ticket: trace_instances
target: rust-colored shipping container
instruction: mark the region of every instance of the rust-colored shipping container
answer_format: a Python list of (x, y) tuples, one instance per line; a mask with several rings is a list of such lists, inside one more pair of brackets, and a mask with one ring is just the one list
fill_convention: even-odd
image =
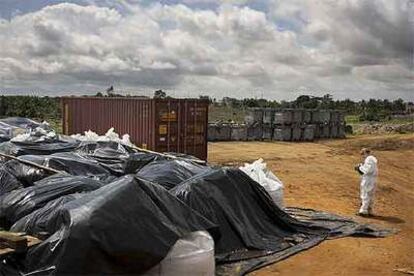
[(110, 128), (114, 127), (116, 132), (121, 135), (126, 133), (130, 135), (132, 142), (139, 147), (160, 152), (177, 152), (192, 155), (206, 161), (207, 157), (208, 100), (196, 99), (145, 99), (129, 97), (62, 97), (63, 129), (64, 134), (75, 134), (90, 130), (102, 135)]

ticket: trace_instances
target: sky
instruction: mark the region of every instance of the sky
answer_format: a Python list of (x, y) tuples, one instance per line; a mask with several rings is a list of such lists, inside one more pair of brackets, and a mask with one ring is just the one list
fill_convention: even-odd
[(226, 96), (239, 98), (250, 97), (280, 100), (291, 100), (302, 94), (319, 96), (329, 93), (336, 99), (366, 99), (373, 98), (414, 100), (414, 0), (247, 0), (168, 0), (160, 1), (138, 0), (82, 0), (70, 1), (48, 0), (0, 0), (0, 93), (5, 94), (54, 95), (95, 94), (113, 85), (116, 93), (136, 95), (152, 95), (154, 90), (162, 89), (173, 97), (197, 97), (204, 94), (219, 99)]

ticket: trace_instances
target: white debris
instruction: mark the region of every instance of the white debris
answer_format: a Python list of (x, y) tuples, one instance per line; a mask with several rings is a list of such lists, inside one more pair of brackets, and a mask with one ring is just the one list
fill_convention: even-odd
[(271, 171), (266, 168), (266, 163), (264, 163), (262, 158), (258, 159), (251, 164), (245, 163), (245, 166), (238, 168), (251, 177), (254, 180), (264, 187), (271, 197), (274, 203), (278, 205), (280, 208), (284, 208), (283, 199), (283, 185), (282, 181), (275, 176)]
[(30, 133), (22, 133), (24, 134), (19, 134), (11, 139), (10, 141), (13, 142), (22, 142), (27, 140), (31, 137)]
[(49, 125), (47, 122), (43, 122), (42, 124), (34, 129), (30, 129), (22, 130), (24, 129), (21, 130), (26, 132), (25, 133), (21, 133), (14, 136), (10, 141), (13, 142), (22, 142), (30, 140), (39, 142), (47, 140), (52, 140), (58, 137), (55, 131), (51, 130), (50, 131)]
[(105, 142), (112, 141), (120, 143), (126, 145), (131, 146), (133, 145), (130, 140), (130, 136), (128, 134), (124, 134), (121, 139), (119, 135), (119, 134), (114, 131), (114, 128), (110, 128), (106, 133), (105, 135), (100, 135), (90, 130), (84, 132), (84, 135), (78, 134), (71, 135), (71, 137), (81, 141), (90, 141), (101, 142), (101, 141)]

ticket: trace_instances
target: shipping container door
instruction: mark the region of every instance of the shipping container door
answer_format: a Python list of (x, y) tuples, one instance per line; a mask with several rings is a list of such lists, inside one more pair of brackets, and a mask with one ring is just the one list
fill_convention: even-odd
[(192, 155), (202, 159), (207, 159), (207, 129), (208, 103), (192, 100), (182, 100), (180, 103), (180, 147), (180, 151), (186, 154)]
[(178, 123), (179, 119), (178, 100), (156, 100), (156, 110), (155, 133), (156, 131), (155, 140), (155, 150), (161, 152), (179, 152), (179, 142)]

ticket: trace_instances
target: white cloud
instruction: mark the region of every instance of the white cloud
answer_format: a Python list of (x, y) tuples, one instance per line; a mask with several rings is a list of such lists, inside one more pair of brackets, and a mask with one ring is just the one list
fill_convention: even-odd
[[(166, 5), (156, 4), (145, 6), (138, 2), (117, 2), (116, 6), (122, 5), (122, 12), (112, 8), (91, 5), (87, 6), (66, 3), (46, 7), (40, 10), (16, 16), (9, 21), (0, 21), (0, 88), (9, 91), (37, 89), (41, 92), (56, 91), (76, 91), (95, 92), (110, 85), (129, 91), (151, 91), (162, 87), (178, 96), (197, 96), (202, 93), (221, 98), (226, 92), (235, 97), (264, 96), (281, 99), (292, 99), (298, 93), (322, 93), (329, 92), (341, 98), (400, 97), (413, 100), (413, 72), (410, 68), (410, 25), (405, 25), (408, 16), (400, 1), (312, 1), (308, 0), (278, 1), (263, 1), (264, 11), (259, 11), (236, 1), (225, 1), (215, 10), (197, 9), (182, 5)], [(205, 3), (214, 1), (201, 0)]]

